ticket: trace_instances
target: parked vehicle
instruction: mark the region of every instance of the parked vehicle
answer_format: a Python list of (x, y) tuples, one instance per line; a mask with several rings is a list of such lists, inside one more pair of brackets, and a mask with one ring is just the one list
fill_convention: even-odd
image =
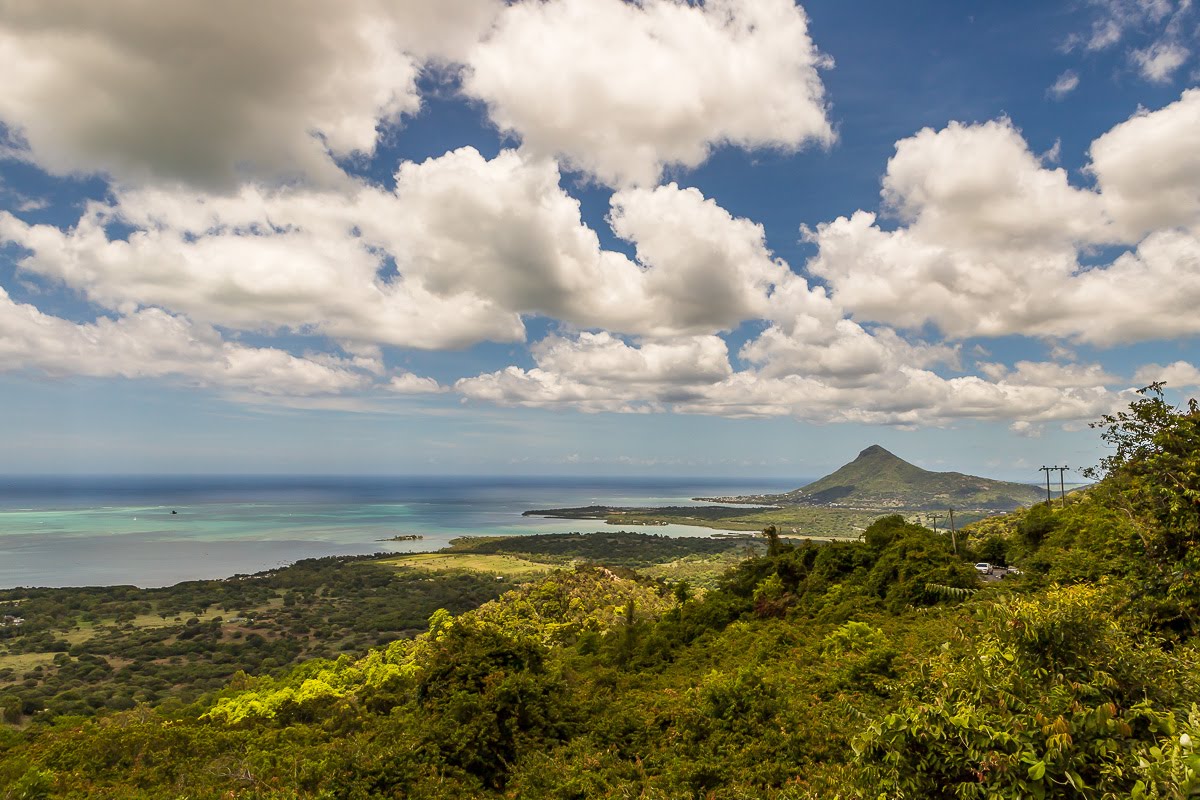
[(979, 562), (975, 564), (975, 569), (981, 574), (987, 575), (992, 573), (992, 565), (987, 562)]

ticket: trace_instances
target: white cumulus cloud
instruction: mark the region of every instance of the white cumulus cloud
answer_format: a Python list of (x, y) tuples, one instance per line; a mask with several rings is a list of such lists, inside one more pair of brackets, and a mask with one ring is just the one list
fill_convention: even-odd
[(1138, 369), (1135, 375), (1135, 381), (1140, 385), (1148, 385), (1154, 382), (1163, 382), (1170, 388), (1193, 388), (1200, 387), (1200, 370), (1190, 362), (1179, 360), (1165, 366), (1153, 363), (1145, 365)]
[(540, 368), (583, 383), (596, 384), (649, 384), (680, 385), (717, 381), (732, 373), (725, 341), (718, 336), (703, 336), (644, 342), (637, 346), (632, 346), (606, 332), (594, 333), (582, 332), (576, 338), (549, 337), (537, 343), (531, 350)]
[(231, 194), (200, 193), (174, 186), (117, 191), (114, 202), (92, 204), (71, 229), (31, 224), (0, 211), (0, 237), (29, 251), (18, 262), (20, 269), (65, 283), (101, 306), (124, 313), (147, 306), (161, 307), (206, 323), (244, 330), (312, 332), (354, 344), (381, 344), (432, 349), (460, 347), (483, 340), (523, 341), (525, 330), (521, 315), (540, 314), (576, 325), (646, 336), (709, 334), (767, 314), (772, 290), (795, 276), (767, 251), (762, 226), (734, 217), (695, 190), (672, 185), (616, 192), (610, 219), (615, 232), (635, 245), (637, 260), (601, 247), (597, 234), (582, 222), (579, 203), (561, 188), (555, 162), (509, 150), (488, 161), (469, 147), (424, 162), (399, 165), (394, 190), (357, 184), (345, 191), (248, 185)]
[(396, 394), (407, 395), (435, 394), (445, 391), (445, 387), (441, 386), (435, 379), (419, 376), (409, 372), (405, 372), (393, 376), (387, 385), (387, 390)]
[(1119, 382), (1118, 378), (1109, 373), (1099, 364), (1085, 364), (1050, 362), (1036, 362), (1025, 360), (1018, 360), (1011, 369), (1002, 364), (979, 364), (981, 370), (994, 380), (1002, 380), (1013, 385), (1055, 386), (1067, 388), (1090, 388), (1110, 386)]
[(709, 0), (703, 4), (671, 0), (553, 0), (510, 4), (493, 31), (470, 55), (464, 91), (485, 102), (496, 125), (519, 136), (524, 146), (537, 153), (554, 155), (612, 185), (653, 184), (665, 165), (698, 166), (714, 146), (796, 148), (808, 142), (829, 143), (835, 138), (826, 113), (823, 87), (817, 71), (826, 61), (810, 39), (806, 13), (791, 0)]
[(114, 319), (102, 318), (91, 324), (79, 324), (43, 313), (32, 305), (16, 302), (0, 287), (0, 369), (34, 371), (54, 376), (79, 375), (94, 377), (150, 378), (173, 377), (195, 385), (273, 396), (334, 395), (368, 386), (372, 379), (355, 361), (328, 357), (317, 359), (300, 358), (280, 349), (251, 347), (223, 340), (217, 331), (156, 309), (148, 309)]
[(17, 154), (56, 174), (105, 172), (123, 181), (178, 181), (211, 188), (230, 188), (243, 178), (303, 178), (324, 184), (345, 178), (331, 157), (373, 152), (379, 128), (419, 109), (416, 79), (424, 59), (455, 59), (477, 40), (503, 5), (499, 0), (407, 0), (398, 4), (361, 0), (332, 3), (316, 0), (216, 0), (204, 3), (162, 3), (146, 0), (18, 2), (0, 4), (0, 119), (18, 139)]
[(1122, 228), (1127, 237), (1134, 238), (1153, 230), (1193, 224), (1200, 220), (1200, 89), (1191, 89), (1182, 93), (1179, 100), (1153, 112), (1143, 110), (1096, 139), (1090, 147), (1090, 171), (1095, 175), (1106, 210)]
[[(724, 342), (713, 336), (666, 342), (626, 342), (602, 333), (550, 337), (532, 348), (537, 366), (529, 370), (513, 366), (458, 381), (454, 388), (469, 399), (503, 405), (616, 413), (674, 412), (744, 418), (788, 416), (812, 422), (853, 422), (907, 426), (946, 425), (962, 419), (1003, 420), (1021, 419), (1041, 423), (1095, 418), (1123, 401), (1103, 384), (1107, 376), (1084, 369), (1064, 386), (1057, 383), (1064, 373), (1028, 364), (1013, 380), (1002, 374), (991, 380), (973, 376), (946, 378), (904, 360), (920, 363), (934, 358), (920, 348), (902, 343), (890, 332), (872, 345), (866, 331), (854, 332), (840, 325), (831, 347), (783, 353), (783, 365), (768, 361), (763, 367), (733, 371), (727, 361)], [(769, 359), (780, 355), (769, 342), (750, 346)], [(883, 349), (890, 358), (881, 361), (878, 350)]]
[[(884, 209), (898, 216), (902, 225), (891, 230), (880, 225), (874, 212), (861, 211), (805, 231), (820, 250), (807, 269), (829, 281), (832, 300), (856, 319), (915, 329), (931, 322), (950, 338), (1014, 335), (1057, 337), (1103, 345), (1200, 334), (1200, 317), (1189, 311), (1200, 302), (1200, 92), (1194, 89), (1161, 110), (1141, 112), (1093, 142), (1089, 170), (1096, 178), (1096, 189), (1073, 187), (1065, 171), (1044, 166), (1010, 122), (1003, 120), (976, 125), (953, 123), (940, 131), (926, 130), (900, 142), (883, 180)], [(1105, 262), (1088, 263), (1087, 258), (1101, 245), (1127, 248)]]

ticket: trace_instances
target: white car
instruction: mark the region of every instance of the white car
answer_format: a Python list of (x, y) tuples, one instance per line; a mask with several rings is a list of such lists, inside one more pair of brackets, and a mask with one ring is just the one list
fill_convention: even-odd
[(991, 574), (992, 570), (992, 564), (985, 562), (980, 562), (975, 564), (975, 568), (979, 573), (984, 575)]

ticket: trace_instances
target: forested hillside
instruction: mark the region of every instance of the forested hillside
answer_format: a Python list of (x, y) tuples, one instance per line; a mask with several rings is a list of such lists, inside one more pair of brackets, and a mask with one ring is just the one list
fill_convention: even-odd
[[(1114, 447), (1091, 490), (1074, 495), (1065, 509), (1040, 505), (967, 528), (955, 552), (949, 539), (894, 515), (873, 523), (859, 542), (789, 544), (770, 533), (766, 553), (744, 559), (708, 591), (599, 565), (565, 566), (461, 615), (436, 611), (427, 633), (356, 656), (312, 660), (275, 677), (239, 674), (221, 690), (185, 707), (140, 707), (92, 719), (69, 717), (0, 732), (0, 798), (66, 797), (153, 798), (462, 798), (833, 798), (1179, 798), (1200, 796), (1200, 418), (1196, 405), (1173, 409), (1153, 387), (1126, 412), (1101, 421), (1102, 436)], [(969, 563), (983, 555), (1020, 566), (1021, 574), (985, 583)]]

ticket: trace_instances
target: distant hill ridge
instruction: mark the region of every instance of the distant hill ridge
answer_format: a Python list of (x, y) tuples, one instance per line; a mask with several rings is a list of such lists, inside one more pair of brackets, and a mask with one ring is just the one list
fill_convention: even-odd
[(929, 509), (938, 508), (1008, 510), (1037, 502), (1043, 495), (1034, 485), (996, 480), (954, 472), (935, 472), (923, 469), (900, 458), (879, 445), (873, 445), (860, 452), (856, 459), (817, 481), (787, 493), (766, 498), (779, 503), (852, 507)]

